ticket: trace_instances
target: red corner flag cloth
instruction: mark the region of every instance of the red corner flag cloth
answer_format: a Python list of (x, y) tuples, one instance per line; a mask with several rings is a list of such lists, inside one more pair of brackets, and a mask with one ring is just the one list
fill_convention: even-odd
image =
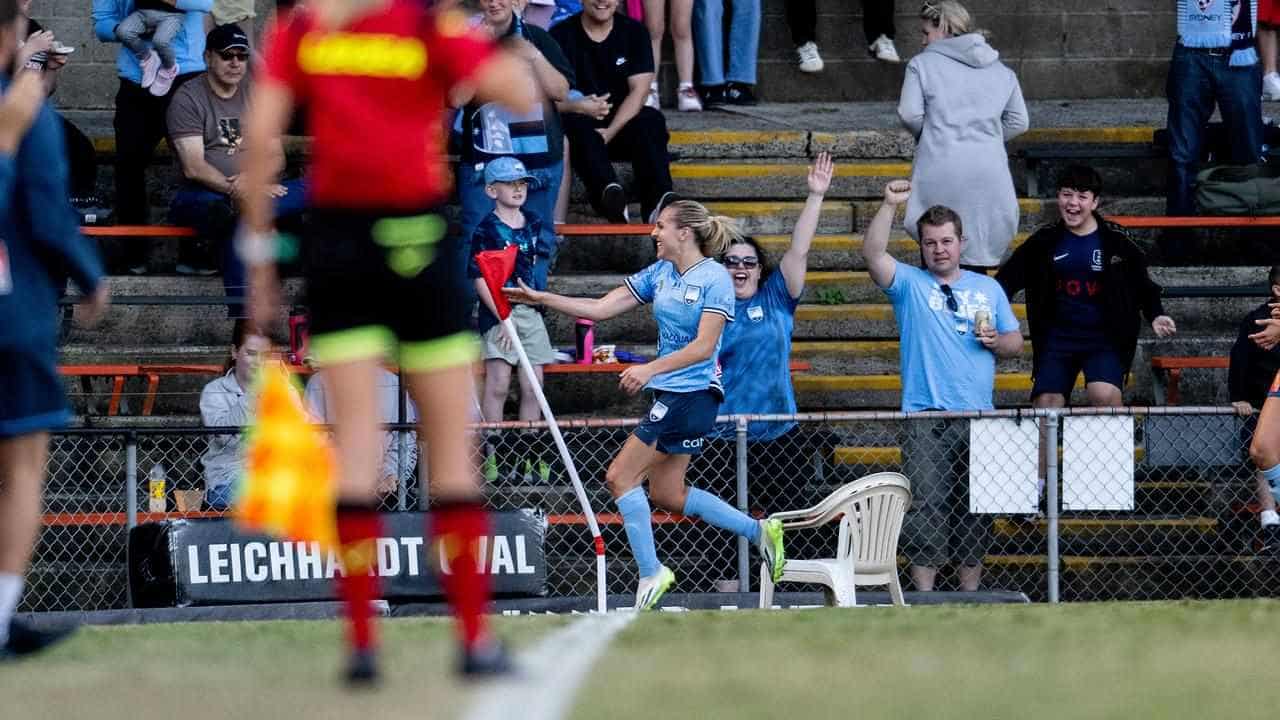
[(514, 245), (508, 245), (505, 249), (485, 251), (475, 254), (475, 260), (491, 294), (500, 320), (504, 320), (510, 315), (511, 307), (502, 289), (514, 271), (518, 252), (518, 248)]

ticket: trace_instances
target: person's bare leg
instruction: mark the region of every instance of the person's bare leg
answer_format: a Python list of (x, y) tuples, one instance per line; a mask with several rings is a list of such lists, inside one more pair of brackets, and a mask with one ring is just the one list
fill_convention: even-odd
[(38, 432), (0, 440), (0, 648), (8, 641), (11, 620), (23, 593), (25, 577), (39, 531), (43, 484), (49, 439), (48, 432)]
[(659, 578), (662, 566), (658, 559), (652, 524), (652, 509), (641, 485), (653, 467), (669, 457), (652, 446), (647, 445), (635, 435), (631, 435), (606, 471), (606, 484), (623, 519), (624, 529), (641, 582), (637, 590), (637, 608), (645, 604), (642, 600), (642, 591), (651, 578)]
[[(1040, 447), (1038, 473), (1038, 495), (1043, 495), (1047, 476), (1047, 459), (1046, 455), (1048, 440), (1047, 426), (1043, 421), (1040, 425)], [(1064, 395), (1053, 393), (1043, 393), (1032, 397), (1032, 404), (1034, 408), (1064, 408), (1066, 399)]]
[(979, 589), (982, 572), (982, 565), (971, 566), (959, 565), (958, 570), (959, 583), (961, 591), (973, 592)]
[[(473, 440), (468, 429), (468, 419), (472, 413), (474, 390), (471, 365), (465, 364), (424, 371), (412, 371), (407, 376), (410, 393), (419, 410), (419, 437), (425, 441), (432, 478), (431, 518), (432, 558), (445, 554), (450, 572), (439, 575), (456, 619), (459, 639), (465, 655), (461, 669), (464, 674), (504, 672), (506, 660), (495, 659), (498, 647), (491, 641), (486, 617), (491, 593), (489, 580), (477, 560), (478, 543), (489, 531), (489, 516), (484, 508), (480, 480), (472, 461)], [(484, 657), (485, 667), (472, 665), (476, 657)]]
[[(534, 390), (530, 385), (523, 372), (518, 373), (520, 391), (519, 412), (519, 419), (523, 421), (536, 421), (541, 419), (541, 409)], [(543, 365), (534, 365), (533, 370), (539, 387), (543, 386), (544, 382), (543, 371)]]
[[(644, 23), (650, 36), (655, 71), (654, 82), (658, 82), (661, 74), (662, 42), (666, 29), (666, 0), (644, 0)], [(615, 105), (620, 103), (621, 99), (611, 98)]]
[(485, 375), (481, 406), (484, 422), (501, 422), (504, 417), (504, 408), (509, 389), (510, 381), (513, 370), (512, 366), (500, 359), (485, 360)]
[(668, 455), (651, 467), (648, 473), (650, 496), (653, 504), (670, 512), (679, 514), (685, 511), (689, 489), (686, 480), (686, 474), (692, 456), (681, 454), (679, 455)]
[(563, 166), (561, 182), (558, 189), (554, 212), (554, 223), (566, 223), (572, 181), (572, 169), (570, 163), (570, 146), (567, 136), (564, 140), (563, 155)]
[(1264, 76), (1273, 73), (1277, 72), (1277, 28), (1267, 25), (1259, 24), (1257, 31), (1258, 52), (1262, 59)]
[[(1264, 528), (1263, 533), (1264, 546), (1272, 545), (1267, 536), (1271, 531), (1265, 530), (1269, 525), (1273, 527), (1280, 523), (1280, 518), (1276, 518), (1276, 506), (1273, 487), (1280, 487), (1280, 398), (1267, 397), (1258, 418), (1249, 450), (1251, 459), (1257, 471), (1256, 490), (1257, 498), (1262, 510), (1259, 519)], [(1280, 551), (1280, 546), (1264, 548), (1273, 552)]]
[(692, 10), (694, 0), (670, 0), (670, 27), (674, 50), (677, 73), (680, 85), (692, 85), (695, 53), (692, 38), (691, 20)]
[(370, 682), (376, 675), (372, 662), (378, 646), (372, 604), (379, 594), (379, 579), (370, 572), (375, 555), (374, 544), (382, 529), (376, 488), (381, 457), (381, 443), (377, 386), (380, 369), (378, 359), (369, 358), (325, 366), (327, 396), (332, 410), (333, 436), (338, 458), (336, 523), (344, 572), (337, 576), (336, 583), (346, 611), (349, 653), (348, 681), (352, 682)]
[(910, 573), (913, 585), (917, 591), (928, 592), (933, 591), (938, 569), (934, 567), (912, 565), (910, 568)]
[(1121, 388), (1106, 382), (1089, 382), (1086, 386), (1086, 394), (1089, 407), (1123, 407), (1123, 394)]

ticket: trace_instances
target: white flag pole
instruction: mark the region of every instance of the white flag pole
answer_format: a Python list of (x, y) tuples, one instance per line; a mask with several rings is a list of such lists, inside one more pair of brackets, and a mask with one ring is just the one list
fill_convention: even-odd
[(593, 538), (597, 569), (597, 611), (603, 613), (607, 611), (606, 594), (606, 564), (604, 544), (595, 514), (591, 507), (577, 471), (576, 464), (569, 451), (549, 406), (542, 388), (534, 373), (533, 368), (519, 339), (513, 320), (509, 315), (501, 321), (503, 329), (516, 351), (520, 368), (526, 379), (528, 386), (532, 388), (562, 460), (567, 470), (579, 503)]

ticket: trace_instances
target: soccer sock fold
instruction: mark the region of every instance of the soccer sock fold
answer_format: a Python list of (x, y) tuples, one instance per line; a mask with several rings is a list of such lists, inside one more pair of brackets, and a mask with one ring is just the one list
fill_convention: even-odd
[(0, 647), (7, 643), (10, 622), (23, 593), (24, 585), (24, 578), (20, 575), (9, 573), (0, 573)]
[(695, 488), (690, 488), (687, 493), (683, 514), (690, 517), (698, 518), (714, 526), (731, 532), (747, 539), (753, 543), (758, 543), (760, 536), (760, 525), (758, 521), (711, 493)]
[(652, 526), (652, 514), (649, 502), (642, 487), (638, 486), (616, 498), (615, 503), (623, 517), (625, 531), (641, 578), (650, 577), (658, 573), (660, 566), (658, 561)]
[(443, 553), (449, 572), (440, 572), (440, 578), (457, 622), (463, 644), (467, 648), (473, 648), (477, 642), (486, 638), (488, 633), (486, 615), (490, 598), (490, 581), (477, 559), (479, 539), (489, 533), (489, 515), (478, 500), (438, 501), (431, 510), (429, 528), (433, 536), (434, 553)]
[(1280, 463), (1269, 468), (1259, 470), (1264, 479), (1266, 479), (1271, 489), (1273, 496), (1277, 495), (1280, 490)]
[(379, 578), (372, 572), (376, 556), (376, 539), (381, 535), (382, 525), (379, 513), (370, 505), (339, 503), (337, 510), (337, 528), (343, 572), (338, 578), (339, 594), (345, 605), (348, 622), (348, 642), (354, 651), (369, 651), (376, 645), (372, 616), (373, 612), (372, 603), (379, 593)]

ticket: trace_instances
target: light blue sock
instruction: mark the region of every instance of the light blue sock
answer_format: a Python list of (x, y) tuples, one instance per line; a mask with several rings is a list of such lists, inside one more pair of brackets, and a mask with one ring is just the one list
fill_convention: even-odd
[(642, 487), (637, 486), (614, 501), (624, 519), (624, 527), (640, 577), (650, 577), (658, 573), (660, 566), (657, 556), (653, 534), (651, 509), (646, 495)]
[(758, 544), (760, 533), (760, 526), (758, 521), (714, 495), (696, 488), (689, 488), (683, 512), (686, 516), (699, 518), (716, 527), (727, 530)]
[(1271, 488), (1273, 496), (1280, 498), (1280, 463), (1272, 467), (1261, 470), (1261, 474), (1267, 481)]

